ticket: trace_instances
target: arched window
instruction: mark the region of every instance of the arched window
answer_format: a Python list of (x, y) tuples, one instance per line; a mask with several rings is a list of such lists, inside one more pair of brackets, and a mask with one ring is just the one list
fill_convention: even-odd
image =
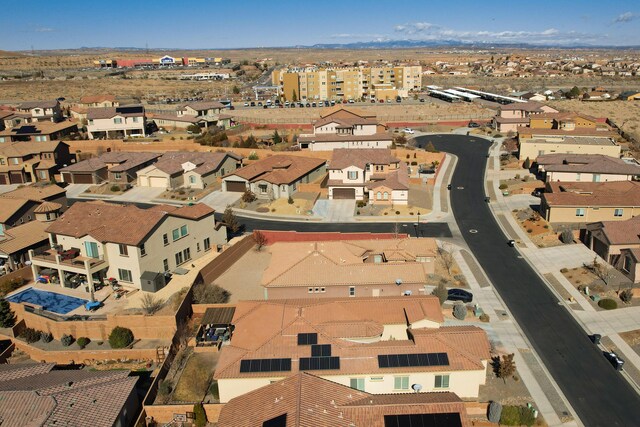
[(388, 192), (385, 191), (383, 196), (384, 200), (388, 200), (389, 194), (388, 196)]
[(381, 200), (382, 199), (382, 195), (380, 191), (378, 191), (377, 194), (377, 200)]

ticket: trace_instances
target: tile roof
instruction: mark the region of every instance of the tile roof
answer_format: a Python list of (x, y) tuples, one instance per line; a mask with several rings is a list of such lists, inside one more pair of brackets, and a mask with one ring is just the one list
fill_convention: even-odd
[(320, 134), (305, 136), (299, 136), (298, 141), (301, 142), (339, 142), (362, 141), (389, 141), (393, 140), (393, 136), (391, 134), (384, 132), (380, 132), (370, 135), (330, 134)]
[(587, 228), (590, 230), (600, 229), (604, 234), (611, 245), (616, 245), (631, 244), (640, 245), (640, 216), (636, 216), (623, 221), (603, 221), (587, 224)]
[(582, 118), (593, 122), (597, 122), (597, 119), (594, 117), (586, 114), (573, 112), (557, 112), (555, 113), (543, 113), (532, 116), (529, 118), (538, 119), (551, 119), (563, 121), (568, 120), (572, 120), (576, 118)]
[[(490, 359), (490, 345), (485, 331), (475, 326), (428, 328), (419, 326), (418, 322), (425, 319), (435, 322), (442, 321), (438, 298), (433, 296), (418, 296), (410, 298), (404, 297), (318, 300), (239, 302), (233, 322), (235, 328), (230, 344), (222, 348), (214, 379), (234, 378), (273, 377), (273, 372), (240, 372), (240, 363), (242, 359), (292, 358), (291, 375), (299, 372), (299, 358), (310, 356), (310, 347), (297, 344), (297, 333), (318, 333), (318, 344), (331, 344), (331, 356), (340, 357), (340, 370), (319, 370), (317, 375), (356, 375), (389, 373), (438, 372), (443, 371), (443, 366), (424, 366), (379, 368), (378, 355), (428, 353), (447, 353), (449, 361), (446, 371), (484, 370), (483, 361)], [(388, 325), (407, 325), (408, 338), (396, 337), (392, 340), (380, 341), (380, 335), (359, 338), (363, 341), (347, 340), (352, 335), (348, 330), (345, 337), (336, 337), (325, 333), (323, 327), (350, 316), (354, 324), (364, 321)], [(421, 318), (407, 320), (405, 313), (413, 308), (413, 304), (423, 305)], [(429, 312), (440, 312), (432, 317), (426, 312), (424, 304)], [(378, 316), (385, 312), (392, 312), (383, 319)]]
[(66, 190), (56, 184), (40, 185), (35, 184), (33, 185), (27, 185), (5, 193), (0, 194), (0, 198), (21, 198), (39, 201), (42, 201), (56, 198), (66, 194)]
[(346, 108), (341, 105), (335, 105), (335, 106), (324, 108), (320, 111), (320, 117), (324, 118), (338, 114), (354, 117), (370, 118), (374, 118), (376, 117), (374, 113), (371, 113), (364, 109), (350, 108)]
[[(9, 136), (42, 135), (49, 135), (63, 130), (77, 128), (77, 122), (68, 121), (56, 122), (58, 123), (46, 122), (33, 122), (19, 125), (12, 128), (3, 130), (0, 135), (5, 136)], [(39, 144), (43, 142), (38, 142)]]
[(225, 177), (227, 177), (235, 175), (253, 182), (260, 180), (264, 180), (273, 184), (289, 184), (310, 173), (326, 164), (326, 160), (322, 159), (297, 156), (287, 155), (274, 155), (257, 161), (249, 165), (236, 170)]
[(547, 184), (548, 192), (543, 192), (543, 198), (549, 206), (602, 206), (619, 207), (640, 206), (640, 182), (632, 181), (615, 181), (611, 182), (551, 182)]
[(516, 102), (509, 104), (500, 106), (500, 111), (518, 111), (537, 112), (541, 112), (545, 111), (541, 108), (545, 105), (535, 101), (529, 101), (525, 102)]
[(385, 175), (383, 175), (383, 179), (379, 180), (375, 180), (369, 181), (366, 185), (367, 188), (374, 189), (378, 188), (383, 187), (389, 188), (393, 190), (409, 190), (409, 178), (407, 170), (408, 166), (405, 162), (401, 162), (398, 170), (389, 173)]
[(0, 382), (9, 381), (19, 378), (23, 378), (41, 374), (47, 373), (54, 369), (55, 365), (54, 363), (30, 363), (28, 364), (0, 364)]
[(286, 413), (287, 427), (328, 427), (353, 426), (384, 427), (384, 415), (440, 413), (459, 413), (463, 427), (469, 426), (464, 404), (454, 393), (409, 393), (385, 395), (374, 395), (303, 372), (235, 398), (226, 403), (220, 413), (218, 427), (253, 427)]
[(182, 165), (188, 162), (192, 163), (196, 165), (194, 172), (203, 175), (219, 169), (228, 156), (239, 161), (243, 157), (232, 152), (165, 152), (154, 165), (154, 167), (170, 175), (184, 172)]
[(0, 223), (4, 224), (14, 215), (22, 209), (25, 205), (34, 203), (28, 199), (18, 198), (13, 199), (11, 198), (6, 198), (4, 199), (0, 199)]
[(36, 244), (48, 242), (48, 233), (45, 231), (49, 224), (38, 220), (33, 220), (5, 231), (5, 235), (4, 239), (0, 240), (0, 253), (9, 255), (28, 248)]
[(343, 169), (350, 166), (355, 166), (364, 170), (367, 164), (378, 165), (385, 165), (396, 164), (401, 161), (392, 155), (391, 149), (371, 149), (367, 148), (363, 149), (350, 149), (342, 148), (333, 150), (332, 157), (328, 167), (328, 169)]
[(102, 94), (104, 95), (99, 95), (87, 96), (81, 97), (80, 102), (84, 104), (100, 103), (101, 102), (108, 101), (113, 102), (116, 100), (115, 96), (106, 94)]
[(640, 175), (640, 165), (628, 163), (621, 159), (598, 154), (548, 154), (537, 156), (536, 163), (543, 166), (545, 171), (550, 172), (576, 172), (633, 175)]
[(78, 202), (73, 205), (47, 228), (47, 232), (80, 238), (88, 235), (101, 242), (118, 243), (138, 246), (166, 217), (171, 216), (197, 220), (214, 213), (214, 210), (202, 204), (179, 207), (164, 205), (157, 205), (148, 209), (142, 209), (132, 205), (123, 205), (100, 202)]
[(43, 213), (54, 212), (60, 210), (62, 207), (62, 205), (58, 203), (54, 202), (48, 202), (46, 201), (42, 203), (33, 211), (36, 213)]
[(371, 119), (358, 116), (355, 115), (351, 117), (333, 117), (333, 115), (328, 115), (313, 123), (314, 127), (320, 127), (330, 123), (337, 123), (338, 127), (347, 128), (351, 128), (357, 125), (377, 125), (377, 121), (375, 119)]
[[(271, 257), (269, 267), (264, 271), (261, 284), (266, 287), (282, 287), (320, 285), (326, 286), (352, 284), (357, 285), (395, 283), (399, 278), (404, 283), (424, 283), (428, 274), (425, 264), (415, 260), (417, 256), (435, 257), (436, 253), (435, 239), (407, 239), (301, 242), (278, 242), (268, 247)], [(383, 254), (386, 262), (381, 263), (365, 262), (365, 259), (375, 254)]]
[(66, 143), (59, 141), (51, 141), (37, 142), (35, 143), (31, 141), (18, 141), (20, 142), (15, 142), (5, 145), (0, 146), (0, 154), (9, 157), (22, 157), (30, 155), (39, 154), (45, 152), (53, 152), (61, 145), (67, 145)]
[(140, 165), (158, 158), (163, 155), (161, 153), (141, 152), (108, 152), (99, 156), (75, 163), (61, 169), (60, 172), (94, 172), (106, 168), (108, 164), (116, 164), (116, 166), (112, 166), (109, 170), (114, 172), (123, 171), (123, 172)]
[(24, 102), (18, 105), (17, 109), (22, 109), (45, 108), (53, 108), (60, 103), (56, 100), (41, 100), (37, 101), (30, 101)]
[(609, 130), (602, 130), (591, 128), (577, 128), (573, 130), (555, 129), (547, 129), (523, 127), (518, 127), (517, 131), (521, 137), (530, 138), (540, 136), (562, 136), (569, 137), (573, 136), (601, 138), (613, 138), (617, 136), (617, 133)]
[(148, 116), (153, 119), (166, 120), (180, 122), (186, 122), (194, 124), (199, 122), (203, 120), (195, 116), (189, 115), (177, 116), (179, 115), (168, 113), (170, 114), (152, 113)]
[(226, 108), (225, 105), (217, 101), (201, 101), (199, 102), (192, 102), (181, 105), (175, 109), (179, 111), (185, 109), (185, 107), (189, 107), (195, 110), (223, 109)]
[(529, 124), (529, 117), (515, 118), (508, 118), (499, 116), (495, 116), (494, 118), (497, 123), (500, 124)]

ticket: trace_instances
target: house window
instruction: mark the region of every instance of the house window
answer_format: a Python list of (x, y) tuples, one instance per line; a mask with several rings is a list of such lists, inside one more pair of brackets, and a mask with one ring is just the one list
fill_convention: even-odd
[(92, 125), (94, 124), (94, 120), (93, 119), (89, 119), (88, 121), (88, 125)]
[(577, 208), (576, 211), (576, 216), (579, 217), (584, 217), (585, 215), (585, 209), (583, 208)]
[(311, 287), (308, 288), (308, 293), (313, 293), (313, 288)]
[(349, 288), (349, 296), (351, 297), (355, 296), (355, 288), (356, 287), (352, 286), (350, 287)]
[(383, 200), (388, 200), (389, 196), (388, 192), (385, 191), (383, 194)]
[(121, 244), (118, 245), (119, 249), (119, 254), (122, 256), (128, 256), (128, 249), (127, 245)]
[(200, 252), (200, 244), (198, 241), (196, 244), (196, 248), (197, 252)]
[(119, 180), (121, 179), (121, 173), (119, 172), (115, 172), (114, 175), (114, 179)]
[(119, 280), (125, 282), (132, 282), (132, 274), (130, 270), (122, 269), (118, 269)]
[(622, 217), (623, 215), (623, 209), (621, 208), (616, 208), (614, 211), (614, 217)]
[(164, 270), (162, 271), (166, 272), (170, 270), (169, 269), (168, 259), (164, 259), (163, 262), (163, 268)]
[[(0, 158), (0, 165), (5, 165), (6, 163), (4, 158)], [(0, 142), (4, 142), (5, 141), (0, 141)]]
[(196, 182), (196, 177), (194, 175), (190, 175), (192, 176), (189, 176), (189, 183), (191, 184), (195, 184)]
[(174, 242), (180, 238), (180, 229), (176, 229), (172, 230), (172, 236)]
[(122, 118), (114, 118), (114, 124), (122, 124)]
[(435, 383), (434, 387), (437, 388), (449, 388), (449, 376), (448, 374), (446, 375), (436, 375), (435, 378)]
[(45, 171), (40, 170), (39, 172), (38, 170), (38, 175), (40, 179), (45, 180), (47, 179), (47, 172)]
[(190, 260), (191, 258), (190, 252), (190, 248), (187, 248), (182, 251), (175, 254), (176, 265), (179, 265)]
[(140, 248), (141, 257), (142, 256), (146, 256), (146, 248), (144, 243), (142, 243), (139, 248)]
[(258, 187), (261, 194), (266, 194), (267, 192), (267, 185), (265, 184), (260, 184)]
[(348, 179), (352, 180), (356, 180), (358, 177), (358, 171), (348, 171)]
[(364, 391), (364, 378), (351, 378), (350, 381), (350, 387), (354, 389), (356, 389), (360, 391)]
[(137, 117), (133, 117), (132, 120), (133, 123), (137, 123), (139, 122), (139, 118)]
[(378, 254), (377, 254), (373, 256), (374, 263), (382, 263), (382, 255)]
[(163, 234), (163, 243), (165, 246), (169, 244), (168, 237), (167, 233)]
[(184, 261), (182, 252), (179, 252), (175, 254), (175, 257), (176, 265), (179, 265), (183, 263)]
[(188, 234), (188, 230), (187, 225), (182, 225), (180, 229), (180, 237), (184, 237)]
[(581, 173), (576, 173), (576, 181), (580, 181), (581, 179)]
[(205, 238), (203, 242), (204, 251), (206, 251), (210, 250), (211, 245), (210, 244), (210, 238)]
[(401, 376), (399, 377), (394, 377), (394, 390), (408, 390), (409, 386), (409, 377), (407, 376)]
[(377, 193), (376, 199), (379, 200), (383, 199), (382, 198), (382, 194), (379, 190)]
[(626, 272), (630, 272), (632, 265), (632, 260), (630, 256), (625, 256), (624, 259), (623, 266), (623, 270)]
[(19, 163), (19, 159), (17, 158), (11, 158), (10, 160), (10, 164), (11, 163), (15, 165), (18, 165)]

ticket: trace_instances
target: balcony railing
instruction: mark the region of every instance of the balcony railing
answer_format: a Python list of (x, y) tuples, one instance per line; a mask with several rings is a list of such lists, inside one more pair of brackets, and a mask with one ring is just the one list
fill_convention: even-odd
[(71, 251), (62, 251), (60, 253), (52, 249), (38, 254), (33, 253), (31, 257), (32, 261), (42, 261), (53, 264), (78, 268), (84, 268), (85, 261), (88, 261), (89, 267), (92, 268), (107, 263), (102, 256), (98, 258), (87, 257), (70, 254)]

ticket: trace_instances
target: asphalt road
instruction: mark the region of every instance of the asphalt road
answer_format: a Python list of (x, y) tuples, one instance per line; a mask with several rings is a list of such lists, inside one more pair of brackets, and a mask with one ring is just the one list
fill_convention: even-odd
[(455, 154), (459, 159), (452, 178), (451, 202), (454, 215), (464, 238), (520, 326), (583, 423), (588, 426), (640, 426), (640, 397), (619, 372), (615, 371), (596, 346), (592, 344), (585, 332), (532, 268), (520, 255), (517, 249), (507, 246), (507, 238), (503, 233), (484, 199), (484, 174), (486, 163), (486, 155), (491, 144), (487, 141), (475, 137), (475, 142), (469, 142), (469, 137), (458, 135), (430, 135), (417, 138), (417, 145), (424, 147), (430, 140), (437, 149)]

